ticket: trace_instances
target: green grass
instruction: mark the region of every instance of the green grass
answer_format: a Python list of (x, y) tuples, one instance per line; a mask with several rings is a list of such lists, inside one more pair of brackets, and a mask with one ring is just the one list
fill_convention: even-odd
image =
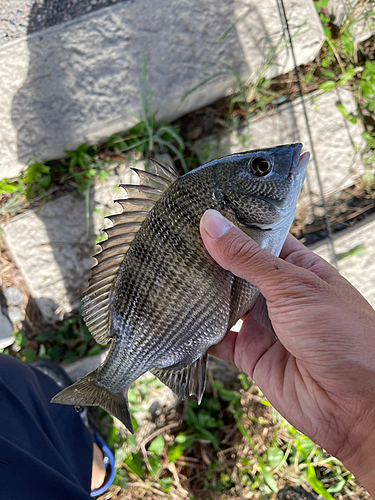
[[(180, 403), (175, 410), (162, 408), (155, 420), (149, 418), (139, 427), (133, 419), (136, 431), (134, 436), (124, 433), (121, 425), (110, 417), (109, 429), (107, 438), (115, 453), (117, 468), (114, 486), (101, 498), (121, 498), (125, 489), (129, 492), (129, 498), (153, 498), (164, 497), (182, 499), (195, 498), (199, 499), (250, 498), (272, 499), (280, 488), (288, 484), (300, 485), (330, 500), (337, 494), (341, 498), (369, 498), (358, 486), (351, 475), (339, 461), (329, 456), (309, 439), (297, 431), (272, 409), (259, 390), (246, 376), (240, 373), (240, 381), (234, 390), (225, 389), (218, 380), (213, 383), (211, 395), (205, 396), (200, 407), (192, 400), (187, 402), (184, 409)], [(149, 392), (161, 384), (155, 379), (147, 377), (138, 380), (131, 408), (134, 419), (147, 408)], [(152, 428), (145, 437), (144, 430), (147, 426)]]
[(11, 179), (7, 178), (0, 181), (0, 194), (1, 198), (0, 215), (18, 211), (32, 202), (42, 202), (49, 198), (56, 191), (74, 190), (78, 193), (83, 193), (96, 182), (100, 182), (108, 176), (109, 158), (99, 158), (99, 146), (90, 146), (82, 143), (75, 151), (66, 151), (67, 159), (52, 160), (45, 163), (38, 160), (30, 160), (28, 166), (18, 178)]
[[(338, 108), (345, 119), (352, 123), (356, 123), (359, 118), (364, 122), (366, 130), (362, 135), (368, 145), (364, 153), (364, 160), (369, 167), (373, 167), (375, 160), (375, 131), (369, 123), (367, 116), (375, 111), (375, 62), (368, 59), (361, 44), (356, 42), (352, 32), (353, 28), (363, 17), (372, 14), (367, 7), (367, 13), (363, 11), (362, 6), (366, 3), (361, 0), (348, 16), (338, 34), (334, 30), (330, 19), (326, 14), (325, 10), (330, 0), (317, 0), (315, 4), (323, 26), (325, 38), (324, 46), (318, 64), (315, 69), (321, 81), (318, 87), (322, 92), (343, 88), (350, 90), (357, 103), (357, 114), (349, 113), (343, 104), (338, 103)], [(374, 7), (371, 12), (375, 12)]]
[(84, 322), (80, 311), (75, 315), (56, 326), (42, 332), (34, 336), (27, 336), (22, 332), (15, 332), (15, 342), (17, 347), (14, 353), (10, 348), (2, 350), (5, 353), (11, 353), (18, 359), (27, 363), (34, 361), (37, 357), (60, 363), (70, 363), (83, 357), (98, 354), (102, 351), (102, 347), (95, 343), (90, 334)]

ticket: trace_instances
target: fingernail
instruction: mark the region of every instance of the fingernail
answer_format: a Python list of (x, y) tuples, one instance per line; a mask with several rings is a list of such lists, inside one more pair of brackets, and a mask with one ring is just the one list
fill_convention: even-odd
[(202, 219), (202, 226), (205, 230), (213, 239), (217, 239), (224, 235), (228, 231), (235, 226), (225, 218), (218, 212), (211, 209), (206, 211)]

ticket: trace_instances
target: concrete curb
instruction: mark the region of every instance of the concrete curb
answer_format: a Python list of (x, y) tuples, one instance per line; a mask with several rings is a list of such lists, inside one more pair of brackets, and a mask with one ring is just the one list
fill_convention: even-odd
[[(356, 247), (363, 247), (363, 253), (358, 253), (339, 261), (339, 268), (340, 272), (365, 298), (370, 303), (372, 307), (375, 307), (375, 213), (353, 226), (334, 234), (334, 242), (336, 254), (342, 254), (351, 250)], [(328, 240), (323, 240), (308, 247), (327, 261), (331, 261), (331, 256), (328, 244)]]
[[(29, 158), (37, 156), (44, 160), (63, 156), (65, 149), (73, 149), (83, 142), (100, 142), (111, 134), (128, 128), (138, 120), (135, 116), (141, 113), (139, 93), (142, 79), (142, 61), (145, 54), (147, 61), (147, 86), (153, 84), (153, 108), (158, 111), (158, 118), (169, 121), (212, 102), (233, 91), (235, 79), (225, 63), (227, 61), (241, 78), (251, 83), (261, 70), (268, 78), (291, 70), (293, 65), (276, 0), (263, 0), (261, 10), (256, 0), (226, 2), (226, 0), (160, 0), (157, 4), (152, 0), (135, 0), (112, 6), (4, 45), (0, 49), (0, 153), (0, 177), (16, 176)], [(324, 40), (322, 28), (312, 0), (287, 0), (286, 7), (293, 36), (298, 65), (314, 60)], [(206, 83), (182, 101), (183, 96), (198, 84), (208, 79)]]

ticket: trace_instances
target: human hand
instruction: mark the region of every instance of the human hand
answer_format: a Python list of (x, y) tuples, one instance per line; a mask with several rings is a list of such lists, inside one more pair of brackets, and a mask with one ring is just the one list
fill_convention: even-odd
[(265, 297), (269, 316), (277, 336), (254, 320), (250, 312), (246, 314), (240, 332), (229, 332), (221, 342), (210, 349), (210, 353), (234, 363), (253, 378), (270, 402), (290, 423), (344, 463), (370, 493), (375, 493), (375, 312), (359, 292), (330, 265), (289, 235), (278, 258), (261, 249), (254, 241), (215, 211), (209, 210), (201, 219), (201, 235), (208, 252), (224, 268), (255, 285)]

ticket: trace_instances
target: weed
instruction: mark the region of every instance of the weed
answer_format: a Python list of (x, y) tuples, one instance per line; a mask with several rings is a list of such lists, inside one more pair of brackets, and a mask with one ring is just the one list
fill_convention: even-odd
[(56, 327), (38, 334), (32, 338), (28, 338), (23, 332), (16, 332), (16, 344), (20, 349), (15, 353), (15, 357), (27, 363), (33, 361), (37, 357), (58, 362), (70, 363), (82, 357), (99, 354), (103, 349), (93, 341), (89, 332), (83, 320), (80, 310), (79, 314), (70, 318)]
[[(351, 12), (347, 12), (347, 18), (340, 30), (336, 33), (336, 28), (332, 24), (330, 18), (324, 13), (329, 0), (317, 0), (315, 4), (322, 22), (325, 36), (325, 41), (321, 59), (321, 68), (317, 69), (322, 80), (318, 87), (322, 92), (331, 91), (339, 87), (346, 88), (351, 91), (357, 102), (357, 114), (350, 113), (342, 103), (338, 103), (338, 109), (345, 119), (354, 125), (360, 117), (367, 126), (366, 115), (375, 111), (375, 63), (364, 56), (364, 52), (360, 44), (355, 41), (352, 31), (358, 21), (371, 14), (370, 10), (365, 10), (366, 2), (358, 2)], [(372, 169), (375, 161), (375, 131), (372, 126), (368, 126), (363, 135), (367, 145), (363, 153), (364, 162)]]
[(74, 151), (65, 151), (69, 159), (52, 160), (45, 163), (39, 160), (32, 160), (26, 170), (17, 179), (3, 179), (0, 183), (0, 195), (3, 195), (3, 204), (0, 209), (0, 213), (15, 211), (27, 202), (36, 201), (44, 199), (55, 191), (63, 189), (73, 189), (80, 193), (84, 192), (89, 186), (93, 185), (96, 180), (102, 181), (109, 175), (108, 170), (108, 162), (99, 159), (97, 146), (90, 146), (86, 144), (82, 144)]
[[(327, 500), (332, 500), (335, 493), (345, 494), (347, 488), (352, 488), (352, 475), (335, 459), (329, 456), (309, 439), (297, 431), (281, 417), (273, 411), (258, 389), (242, 373), (239, 377), (242, 389), (238, 391), (228, 390), (218, 381), (213, 381), (213, 395), (203, 398), (201, 406), (189, 400), (182, 423), (173, 422), (155, 430), (149, 438), (125, 435), (109, 416), (111, 423), (107, 439), (115, 453), (117, 468), (115, 483), (123, 489), (131, 489), (133, 498), (137, 498), (136, 489), (139, 493), (153, 491), (163, 497), (162, 493), (181, 499), (196, 498), (212, 498), (209, 492), (216, 492), (226, 498), (237, 498), (258, 495), (265, 499), (271, 499), (286, 479), (311, 488)], [(149, 390), (158, 380), (149, 377), (138, 381), (136, 403), (131, 403), (131, 412), (143, 409), (147, 394), (141, 395), (143, 386)], [(194, 464), (199, 468), (195, 469), (193, 482), (186, 481)], [(252, 412), (261, 413), (263, 418), (250, 418)], [(268, 435), (266, 448), (263, 439), (258, 438), (261, 434)], [(226, 449), (232, 453), (224, 459)], [(225, 432), (232, 436), (231, 441), (225, 436)], [(133, 419), (135, 429), (138, 423)]]
[(142, 111), (140, 116), (136, 116), (138, 123), (131, 128), (124, 137), (118, 134), (112, 135), (107, 142), (109, 149), (114, 150), (120, 153), (125, 153), (131, 150), (136, 150), (144, 157), (149, 157), (151, 153), (164, 152), (170, 152), (178, 159), (184, 171), (188, 172), (186, 162), (183, 156), (184, 148), (184, 143), (177, 127), (162, 123), (157, 126), (152, 104), (152, 86), (147, 87), (146, 80), (147, 74), (146, 59), (144, 55), (143, 59), (142, 86), (140, 94), (141, 107)]
[(364, 69), (362, 73), (361, 83), (361, 87), (362, 97), (364, 100), (364, 104), (367, 109), (371, 112), (375, 111), (375, 62), (370, 61), (366, 60)]

